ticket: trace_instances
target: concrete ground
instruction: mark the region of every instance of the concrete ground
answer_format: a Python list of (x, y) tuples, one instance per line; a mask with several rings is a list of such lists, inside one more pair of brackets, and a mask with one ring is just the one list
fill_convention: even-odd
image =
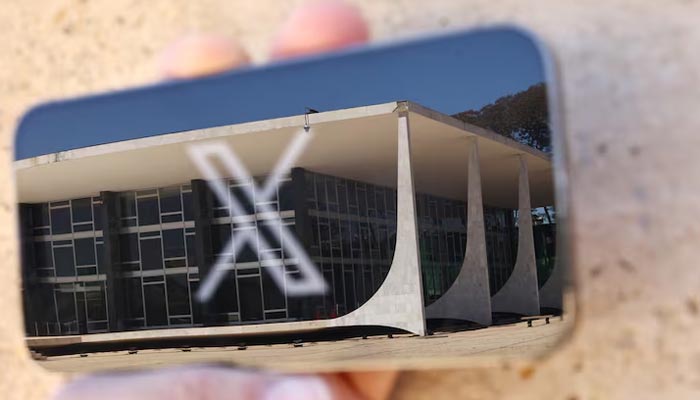
[(460, 332), (435, 332), (434, 336), (420, 337), (409, 335), (371, 336), (366, 339), (358, 338), (331, 341), (303, 343), (299, 348), (289, 344), (257, 345), (239, 349), (235, 346), (225, 347), (191, 348), (189, 352), (177, 349), (140, 350), (136, 355), (123, 351), (80, 355), (54, 356), (38, 362), (42, 366), (53, 371), (81, 373), (109, 370), (128, 370), (154, 368), (189, 363), (215, 363), (219, 362), (250, 366), (264, 366), (285, 370), (285, 364), (291, 365), (316, 364), (325, 362), (336, 363), (340, 361), (366, 361), (377, 359), (396, 361), (409, 359), (426, 358), (484, 356), (505, 359), (538, 357), (555, 348), (558, 341), (565, 335), (573, 321), (570, 317), (563, 320), (554, 316), (547, 325), (544, 320), (534, 321), (531, 328), (524, 322)]

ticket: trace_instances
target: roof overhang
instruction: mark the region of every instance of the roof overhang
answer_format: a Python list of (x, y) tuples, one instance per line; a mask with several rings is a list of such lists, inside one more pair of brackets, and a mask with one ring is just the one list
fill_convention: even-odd
[[(407, 110), (409, 116), (413, 172), (417, 191), (455, 199), (466, 199), (467, 152), (470, 139), (478, 138), (484, 203), (488, 205), (517, 208), (518, 156), (523, 156), (528, 162), (533, 207), (553, 204), (552, 158), (547, 154), (490, 131), (467, 124), (451, 117), (410, 102), (391, 102), (383, 104), (311, 114), (309, 120), (314, 137), (294, 165), (313, 171), (388, 186), (396, 187), (397, 139), (397, 110)], [(186, 183), (202, 176), (188, 156), (187, 149), (191, 144), (214, 140), (227, 144), (237, 154), (253, 176), (264, 176), (270, 171), (291, 139), (304, 125), (305, 115), (289, 117), (161, 135), (59, 152), (15, 161), (18, 201), (22, 203), (33, 203), (94, 196), (105, 190), (114, 191), (138, 190)]]

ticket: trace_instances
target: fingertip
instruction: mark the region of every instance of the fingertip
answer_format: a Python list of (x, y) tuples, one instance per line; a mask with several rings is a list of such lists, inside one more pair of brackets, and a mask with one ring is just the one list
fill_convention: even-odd
[(156, 72), (158, 76), (167, 79), (173, 79), (190, 78), (209, 75), (244, 66), (250, 64), (250, 56), (243, 46), (236, 40), (213, 34), (188, 34), (172, 43), (162, 51), (156, 61)]
[(271, 58), (276, 59), (281, 59), (317, 53), (365, 43), (369, 40), (369, 27), (359, 9), (340, 0), (319, 0), (302, 5), (296, 9), (282, 26), (273, 40), (271, 48)]

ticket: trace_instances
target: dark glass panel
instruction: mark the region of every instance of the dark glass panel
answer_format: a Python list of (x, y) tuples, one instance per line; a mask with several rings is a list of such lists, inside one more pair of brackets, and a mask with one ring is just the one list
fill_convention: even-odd
[(53, 259), (52, 255), (51, 242), (34, 242), (33, 245), (34, 249), (35, 263), (35, 268), (53, 268)]
[(136, 318), (143, 317), (142, 288), (141, 279), (137, 277), (135, 278), (129, 278), (125, 279), (125, 293), (127, 304), (127, 318)]
[(83, 239), (75, 239), (74, 244), (75, 248), (76, 260), (76, 266), (89, 265), (96, 265), (95, 247), (94, 238), (85, 238)]
[(193, 323), (197, 324), (201, 322), (201, 304), (197, 302), (194, 296), (196, 294), (199, 287), (199, 280), (190, 280), (189, 283), (190, 288), (190, 292), (192, 295), (192, 309)]
[(247, 277), (243, 278), (239, 278), (238, 281), (240, 293), (240, 299), (241, 303), (240, 307), (241, 321), (255, 321), (263, 319), (263, 310), (262, 297), (259, 277)]
[[(275, 202), (278, 200), (277, 195), (277, 190), (273, 190), (268, 198), (263, 198), (262, 190), (264, 190), (265, 185), (267, 182), (267, 178), (256, 179), (257, 188), (260, 189), (255, 191), (255, 202), (258, 203)], [(281, 180), (274, 183), (278, 188), (282, 184)], [(244, 186), (247, 187), (249, 186)]]
[[(258, 235), (263, 237), (268, 245), (267, 249), (277, 249), (281, 248), (280, 237), (281, 228), (280, 223), (281, 225), (281, 220), (271, 220), (267, 221), (258, 221)], [(259, 241), (261, 249), (263, 248), (262, 241)]]
[(93, 204), (93, 208), (94, 226), (95, 230), (99, 230), (98, 231), (103, 229), (102, 221), (102, 217), (101, 213), (102, 205), (101, 203), (95, 203), (97, 204)]
[(97, 261), (99, 273), (106, 273), (105, 269), (106, 265), (105, 255), (104, 250), (104, 244), (99, 242), (96, 246)]
[(190, 297), (188, 289), (187, 274), (178, 274), (176, 275), (170, 275), (166, 276), (166, 280), (168, 297), (169, 315), (190, 315), (190, 306), (189, 301)]
[(31, 206), (32, 214), (32, 226), (35, 227), (50, 226), (49, 215), (49, 208), (48, 203), (42, 203), (40, 204), (35, 204)]
[(279, 190), (279, 210), (281, 211), (294, 209), (294, 187), (291, 180), (289, 181), (285, 181), (280, 183)]
[(191, 221), (194, 219), (192, 193), (190, 192), (189, 192), (182, 193), (183, 210), (184, 218), (187, 221)]
[(85, 295), (87, 303), (87, 312), (88, 320), (94, 321), (107, 320), (105, 293), (103, 285), (95, 285), (92, 290), (86, 291)]
[(119, 199), (121, 215), (122, 218), (129, 217), (136, 217), (135, 192), (126, 192), (119, 195)]
[(345, 285), (346, 303), (347, 308), (346, 312), (353, 310), (357, 307), (357, 300), (355, 290), (355, 282), (354, 277), (352, 272), (345, 271), (344, 274), (345, 282), (344, 280)]
[(345, 288), (343, 280), (342, 264), (333, 264), (333, 291), (335, 295), (335, 304), (338, 311), (339, 315), (345, 312)]
[(56, 309), (54, 297), (54, 284), (39, 283), (35, 291), (34, 289), (30, 295), (36, 307), (32, 309), (30, 318), (37, 323), (34, 331), (38, 330), (41, 333), (48, 333), (53, 331), (57, 334), (55, 323), (56, 321)]
[(86, 224), (74, 225), (73, 230), (75, 232), (81, 232), (92, 231), (94, 230), (93, 225), (92, 223), (90, 223)]
[(230, 225), (226, 224), (221, 224), (217, 225), (211, 225), (211, 234), (212, 248), (213, 254), (220, 254), (224, 249), (228, 243), (231, 237), (231, 230)]
[(238, 311), (238, 304), (235, 277), (234, 271), (226, 271), (225, 275), (215, 293), (210, 306), (214, 313), (225, 313)]
[(285, 296), (283, 292), (272, 277), (272, 269), (276, 268), (278, 273), (283, 273), (283, 269), (281, 267), (262, 267), (262, 281), (264, 297), (264, 307), (266, 310), (275, 309), (281, 309), (286, 307)]
[(183, 229), (174, 229), (170, 230), (165, 230), (162, 232), (164, 257), (166, 258), (185, 257), (185, 251), (184, 234)]
[(76, 271), (78, 276), (92, 275), (96, 275), (97, 273), (97, 267), (80, 267), (82, 268), (77, 268)]
[(197, 253), (196, 255), (195, 236), (193, 235), (186, 235), (185, 238), (186, 238), (187, 258), (187, 265), (191, 267), (198, 265), (196, 261)]
[(236, 255), (236, 260), (235, 258), (236, 263), (240, 263), (253, 262), (258, 261), (257, 251), (254, 250), (250, 244), (246, 244), (240, 249)]
[(161, 218), (161, 222), (164, 223), (178, 222), (182, 221), (182, 214), (177, 213), (179, 214), (166, 215), (162, 215)]
[(138, 220), (139, 226), (144, 226), (158, 224), (160, 223), (160, 215), (157, 197), (149, 197), (147, 198), (143, 198), (137, 199), (138, 205)]
[(283, 319), (287, 318), (286, 311), (276, 311), (274, 312), (265, 312), (265, 317), (267, 320), (276, 319)]
[(71, 204), (72, 210), (72, 221), (75, 223), (92, 221), (92, 198), (84, 198), (72, 200)]
[(167, 325), (168, 321), (166, 304), (165, 299), (165, 288), (163, 284), (152, 284), (143, 286), (146, 312), (146, 322), (148, 326), (160, 326)]
[(55, 293), (57, 306), (58, 316), (61, 327), (61, 333), (77, 333), (77, 326), (76, 305), (74, 295), (72, 292), (57, 290)]
[(75, 268), (73, 252), (73, 247), (59, 247), (53, 249), (55, 262), (56, 274), (58, 276), (75, 276)]
[(238, 213), (234, 212), (232, 207), (232, 215), (249, 215), (255, 213), (255, 209), (253, 203), (249, 199), (248, 195), (251, 194), (251, 186), (239, 186), (231, 188), (231, 202), (237, 202), (242, 210), (242, 213)]
[(71, 225), (70, 208), (62, 208), (58, 209), (51, 209), (51, 222), (52, 234), (63, 234), (72, 232)]
[(155, 239), (143, 239), (140, 241), (141, 249), (141, 265), (143, 270), (163, 269), (163, 261), (161, 243), (161, 239), (157, 238)]
[(182, 208), (180, 196), (180, 187), (179, 186), (175, 187), (171, 187), (165, 188), (159, 190), (160, 200), (160, 209), (162, 213), (176, 212), (181, 211)]
[(187, 262), (183, 259), (176, 259), (174, 260), (168, 260), (164, 261), (165, 267), (166, 268), (174, 268), (185, 267)]
[(128, 234), (123, 234), (119, 235), (119, 239), (120, 255), (122, 262), (138, 261), (140, 257), (139, 256), (138, 237), (136, 233), (130, 233)]

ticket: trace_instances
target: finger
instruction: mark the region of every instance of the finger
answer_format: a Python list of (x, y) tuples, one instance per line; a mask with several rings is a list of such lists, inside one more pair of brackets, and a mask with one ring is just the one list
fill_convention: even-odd
[(382, 371), (380, 372), (354, 372), (341, 374), (351, 388), (365, 399), (370, 400), (384, 400), (388, 399), (394, 388), (398, 377), (398, 371)]
[(369, 39), (369, 28), (363, 16), (357, 8), (339, 0), (321, 0), (308, 3), (296, 9), (282, 26), (273, 40), (271, 48), (271, 58), (280, 59), (323, 52), (359, 44), (366, 43)]
[(210, 75), (250, 64), (250, 58), (248, 53), (237, 41), (213, 34), (190, 34), (174, 42), (165, 49), (157, 58), (157, 72), (159, 76), (168, 79), (190, 78)]
[(228, 368), (204, 366), (194, 367), (190, 366), (146, 372), (90, 376), (77, 379), (67, 384), (56, 393), (53, 400), (120, 400), (124, 399), (135, 400), (216, 400), (220, 399), (237, 400), (249, 399), (272, 400), (343, 400), (360, 399), (346, 383), (334, 377), (324, 377), (309, 375), (277, 375), (258, 372), (237, 370)]

